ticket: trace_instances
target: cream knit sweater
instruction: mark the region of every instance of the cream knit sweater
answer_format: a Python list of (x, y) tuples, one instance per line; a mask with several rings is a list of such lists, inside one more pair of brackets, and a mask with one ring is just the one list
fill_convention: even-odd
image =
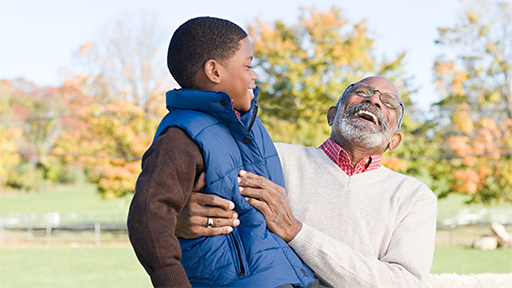
[(295, 251), (315, 272), (318, 277), (333, 287), (425, 287), (432, 264), (435, 245), (436, 219), (437, 202), (434, 194), (428, 187), (416, 179), (392, 171), (382, 166), (378, 169), (349, 177), (325, 155), (322, 149), (278, 143), (276, 145), (283, 167), (289, 201), (295, 217), (303, 223), (303, 228), (289, 244)]

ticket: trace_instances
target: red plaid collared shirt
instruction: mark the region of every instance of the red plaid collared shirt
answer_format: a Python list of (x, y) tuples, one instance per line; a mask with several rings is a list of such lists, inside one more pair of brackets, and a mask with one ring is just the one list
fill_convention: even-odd
[[(241, 120), (241, 116), (239, 112), (240, 111), (234, 110), (235, 111), (236, 115), (239, 120)], [(231, 103), (233, 108), (234, 109), (234, 101), (235, 100), (231, 99)]]
[(368, 156), (363, 159), (354, 167), (352, 165), (348, 153), (342, 148), (331, 138), (328, 138), (319, 148), (323, 150), (330, 159), (336, 164), (349, 176), (365, 172), (375, 170), (381, 166), (382, 155), (372, 155)]

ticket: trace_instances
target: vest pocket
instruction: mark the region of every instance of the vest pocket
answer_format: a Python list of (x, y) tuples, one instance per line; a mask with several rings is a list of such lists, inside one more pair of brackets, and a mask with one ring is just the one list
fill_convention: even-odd
[(245, 268), (243, 262), (240, 246), (238, 241), (235, 235), (234, 236), (234, 232), (229, 233), (232, 237), (235, 247), (235, 252), (236, 252), (239, 265), (239, 275), (243, 277), (246, 273)]

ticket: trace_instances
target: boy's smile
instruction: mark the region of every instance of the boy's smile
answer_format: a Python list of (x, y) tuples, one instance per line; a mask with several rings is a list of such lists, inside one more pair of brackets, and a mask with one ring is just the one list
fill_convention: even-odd
[(225, 64), (221, 64), (219, 68), (222, 80), (217, 87), (218, 91), (226, 92), (233, 100), (233, 106), (235, 110), (242, 112), (248, 111), (251, 106), (251, 101), (254, 97), (253, 90), (256, 86), (255, 81), (259, 78), (255, 71), (252, 69), (251, 62), (253, 58), (253, 52), (250, 40), (246, 37), (240, 41), (240, 48)]

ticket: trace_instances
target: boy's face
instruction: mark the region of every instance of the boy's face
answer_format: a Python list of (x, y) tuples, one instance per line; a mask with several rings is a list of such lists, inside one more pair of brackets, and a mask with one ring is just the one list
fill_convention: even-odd
[(256, 86), (254, 82), (258, 79), (258, 75), (253, 70), (251, 64), (253, 57), (253, 52), (250, 40), (246, 37), (240, 41), (240, 49), (227, 61), (226, 66), (220, 64), (222, 71), (223, 77), (217, 88), (220, 91), (227, 93), (233, 100), (233, 106), (235, 110), (242, 112), (248, 111), (251, 106), (251, 101), (254, 97), (253, 90)]

